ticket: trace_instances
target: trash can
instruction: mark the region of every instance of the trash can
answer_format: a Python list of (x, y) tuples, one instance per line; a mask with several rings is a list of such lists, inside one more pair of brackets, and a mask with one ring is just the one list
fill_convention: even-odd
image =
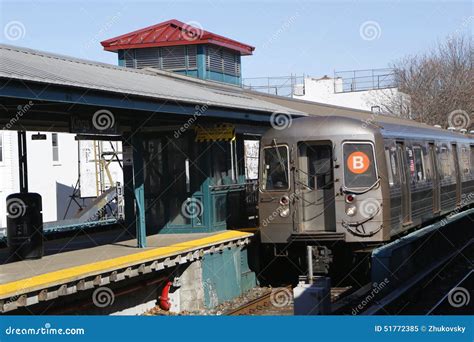
[(12, 260), (36, 259), (41, 258), (44, 252), (43, 239), (42, 197), (36, 193), (18, 193), (7, 196), (7, 242), (10, 254)]

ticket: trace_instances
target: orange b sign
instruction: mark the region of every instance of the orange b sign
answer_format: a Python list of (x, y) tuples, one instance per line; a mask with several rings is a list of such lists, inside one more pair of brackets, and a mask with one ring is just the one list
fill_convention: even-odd
[(350, 171), (355, 174), (362, 174), (366, 172), (369, 168), (370, 164), (370, 160), (368, 156), (364, 153), (359, 151), (357, 151), (350, 154), (347, 160), (347, 166)]

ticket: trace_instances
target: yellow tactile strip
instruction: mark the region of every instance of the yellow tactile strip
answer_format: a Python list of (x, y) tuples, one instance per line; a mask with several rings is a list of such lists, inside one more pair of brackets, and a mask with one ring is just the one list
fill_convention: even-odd
[(160, 247), (124, 256), (64, 269), (3, 284), (0, 285), (0, 299), (18, 295), (50, 286), (77, 280), (91, 275), (126, 267), (144, 262), (163, 258), (209, 246), (215, 245), (234, 240), (251, 237), (252, 234), (231, 230), (207, 237), (175, 244), (164, 247)]

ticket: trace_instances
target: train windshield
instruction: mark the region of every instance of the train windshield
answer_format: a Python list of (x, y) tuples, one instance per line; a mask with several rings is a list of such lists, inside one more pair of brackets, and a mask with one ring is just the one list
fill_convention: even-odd
[(366, 188), (373, 186), (377, 179), (373, 147), (372, 143), (356, 143), (343, 143), (343, 151), (345, 164), (344, 173), (344, 184), (347, 189)]
[(264, 148), (263, 152), (264, 154), (264, 162), (262, 180), (263, 190), (285, 190), (289, 189), (288, 147), (280, 145), (281, 146), (268, 147)]

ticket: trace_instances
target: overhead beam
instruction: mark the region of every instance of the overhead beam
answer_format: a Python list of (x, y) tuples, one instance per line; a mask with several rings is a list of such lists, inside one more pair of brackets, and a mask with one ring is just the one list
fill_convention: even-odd
[[(196, 105), (207, 105), (198, 101), (193, 103), (175, 100), (163, 100), (134, 95), (108, 92), (90, 89), (53, 85), (46, 85), (38, 83), (27, 83), (25, 87), (25, 81), (21, 82), (14, 80), (10, 80), (0, 79), (0, 97), (19, 98), (35, 101), (49, 101), (65, 103), (69, 104), (71, 109), (76, 105), (82, 105), (133, 110), (133, 116), (142, 111), (157, 113), (166, 113), (180, 115), (192, 116), (196, 114)], [(198, 113), (199, 116), (235, 120), (270, 123), (270, 112), (239, 108), (220, 107), (216, 105), (209, 105), (202, 113)]]

